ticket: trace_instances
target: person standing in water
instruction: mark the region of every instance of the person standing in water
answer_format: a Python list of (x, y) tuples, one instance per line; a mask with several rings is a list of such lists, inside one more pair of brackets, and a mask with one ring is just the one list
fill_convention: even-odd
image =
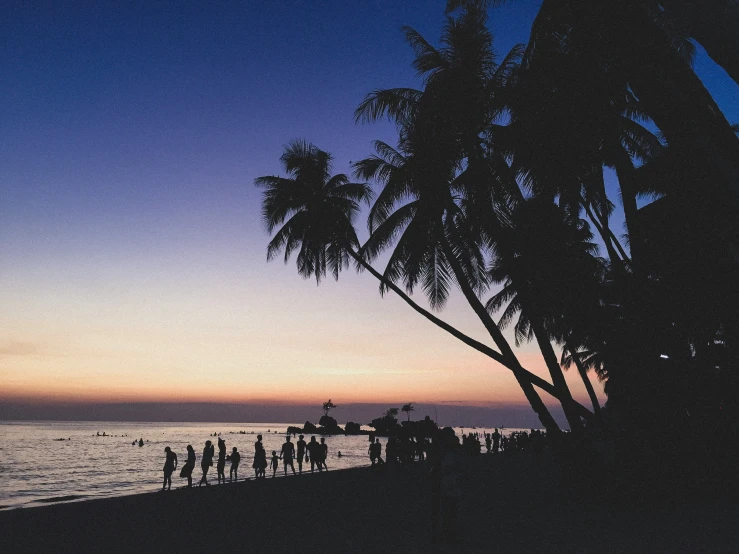
[(295, 475), (295, 471), (293, 462), (293, 458), (295, 454), (295, 449), (290, 439), (289, 434), (286, 438), (286, 442), (282, 445), (281, 454), (283, 461), (284, 472), (287, 476), (287, 468), (289, 465), (292, 470), (293, 475)]
[(201, 461), (201, 468), (203, 474), (198, 486), (202, 486), (203, 482), (208, 487), (207, 476), (209, 468), (213, 465), (214, 447), (209, 439), (205, 444)]
[(219, 437), (218, 440), (218, 444), (219, 452), (217, 466), (217, 474), (218, 484), (225, 483), (225, 474), (226, 452), (226, 444), (224, 440)]
[(180, 477), (186, 477), (188, 481), (188, 487), (191, 488), (192, 486), (192, 472), (195, 466), (196, 458), (195, 452), (192, 445), (187, 445), (187, 458), (186, 462), (183, 466), (180, 473)]
[(236, 447), (233, 447), (231, 458), (232, 466), (231, 464), (229, 480), (230, 482), (233, 477), (234, 482), (238, 480), (237, 472), (240, 461), (240, 453), (238, 452)]
[(309, 443), (307, 445), (308, 456), (310, 459), (311, 469), (311, 473), (313, 473), (316, 466), (317, 465), (319, 472), (323, 469), (320, 462), (320, 445), (316, 440), (315, 436), (312, 436)]
[(304, 435), (301, 434), (297, 443), (297, 459), (299, 470), (299, 474), (302, 474), (302, 469), (303, 459), (305, 455), (306, 449), (306, 443), (304, 439)]
[(163, 466), (164, 478), (163, 487), (162, 491), (169, 490), (171, 489), (171, 476), (177, 466), (177, 457), (175, 453), (171, 451), (170, 447), (168, 445), (165, 449), (165, 453), (166, 457), (164, 467)]
[(326, 463), (328, 447), (323, 436), (321, 439), (320, 449), (319, 452), (320, 456), (319, 463), (319, 471), (321, 464), (327, 472), (327, 467)]

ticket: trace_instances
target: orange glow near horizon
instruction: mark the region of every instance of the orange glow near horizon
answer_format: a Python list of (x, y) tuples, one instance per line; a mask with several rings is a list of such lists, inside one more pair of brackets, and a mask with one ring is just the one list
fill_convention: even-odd
[[(78, 277), (43, 271), (20, 287), (18, 278), (0, 282), (0, 296), (8, 299), (0, 324), (3, 339), (0, 343), (0, 397), (42, 401), (107, 402), (159, 402), (316, 404), (331, 398), (337, 403), (438, 403), (456, 401), (466, 404), (527, 404), (511, 372), (430, 324), (391, 294), (381, 299), (371, 276), (347, 272), (338, 282), (328, 281), (318, 286), (295, 275), (293, 267), (260, 262), (257, 270), (246, 267), (213, 283), (214, 267), (169, 269), (177, 278), (153, 272), (144, 278), (88, 267), (79, 268), (78, 273), (97, 272), (95, 283), (79, 283)], [(490, 344), (462, 298), (454, 296), (440, 316), (473, 337)], [(530, 345), (518, 351), (524, 367), (546, 378), (544, 363)], [(567, 374), (575, 396), (585, 402), (587, 398), (575, 370)]]

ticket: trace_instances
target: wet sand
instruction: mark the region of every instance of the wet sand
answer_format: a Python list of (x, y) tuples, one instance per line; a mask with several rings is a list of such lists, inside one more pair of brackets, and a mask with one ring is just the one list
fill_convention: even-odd
[(454, 546), (432, 546), (429, 533), (430, 487), (426, 467), (419, 465), (403, 472), (374, 471), (364, 468), (222, 486), (204, 487), (18, 509), (0, 512), (0, 552), (122, 552), (179, 551), (198, 552), (210, 550), (257, 552), (371, 552), (375, 553), (458, 552), (735, 552), (739, 547), (738, 504), (701, 501), (644, 505), (636, 500), (615, 506), (604, 499), (586, 502), (560, 493), (558, 473), (548, 464), (537, 464), (531, 457), (521, 456), (482, 456), (470, 460), (465, 477), (465, 494), (460, 506), (461, 539)]

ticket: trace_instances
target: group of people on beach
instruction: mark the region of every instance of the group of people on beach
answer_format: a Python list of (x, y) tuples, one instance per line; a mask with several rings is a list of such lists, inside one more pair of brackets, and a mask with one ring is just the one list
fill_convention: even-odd
[[(265, 478), (268, 465), (272, 470), (272, 476), (275, 477), (279, 467), (279, 460), (283, 459), (283, 468), (286, 476), (289, 466), (294, 476), (296, 472), (294, 462), (298, 464), (298, 474), (302, 474), (303, 462), (311, 463), (311, 472), (328, 470), (326, 463), (328, 448), (324, 437), (318, 443), (313, 435), (308, 443), (301, 434), (295, 446), (288, 434), (279, 454), (273, 450), (269, 463), (260, 433), (255, 444), (254, 460), (252, 466), (255, 471), (255, 478)], [(231, 454), (227, 456), (225, 439), (218, 437), (218, 457), (216, 465), (218, 484), (225, 483), (225, 466), (227, 461), (231, 462), (229, 482), (238, 480), (238, 470), (241, 460), (241, 455), (236, 447), (233, 447)], [(205, 444), (200, 463), (202, 474), (199, 486), (208, 485), (207, 477), (215, 456), (215, 447), (209, 439)], [(171, 477), (178, 465), (178, 457), (168, 445), (165, 449), (165, 456), (163, 490), (171, 490)], [(187, 445), (187, 459), (180, 472), (180, 477), (188, 479), (188, 487), (192, 487), (192, 476), (196, 463), (196, 455), (192, 445)]]
[(545, 431), (533, 429), (529, 431), (514, 431), (507, 435), (502, 435), (497, 427), (492, 433), (485, 433), (481, 435), (477, 432), (471, 432), (467, 434), (462, 433), (462, 447), (465, 452), (469, 454), (477, 454), (481, 453), (483, 439), (484, 441), (487, 453), (497, 454), (501, 452), (508, 454), (516, 452), (525, 451), (530, 449), (536, 452), (540, 452), (544, 448), (547, 438)]

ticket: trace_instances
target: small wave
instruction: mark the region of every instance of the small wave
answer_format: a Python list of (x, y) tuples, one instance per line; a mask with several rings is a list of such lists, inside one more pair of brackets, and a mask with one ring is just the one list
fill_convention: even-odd
[(65, 495), (67, 496), (54, 497), (34, 500), (34, 502), (45, 503), (49, 503), (62, 502), (80, 499), (85, 497), (88, 495)]

